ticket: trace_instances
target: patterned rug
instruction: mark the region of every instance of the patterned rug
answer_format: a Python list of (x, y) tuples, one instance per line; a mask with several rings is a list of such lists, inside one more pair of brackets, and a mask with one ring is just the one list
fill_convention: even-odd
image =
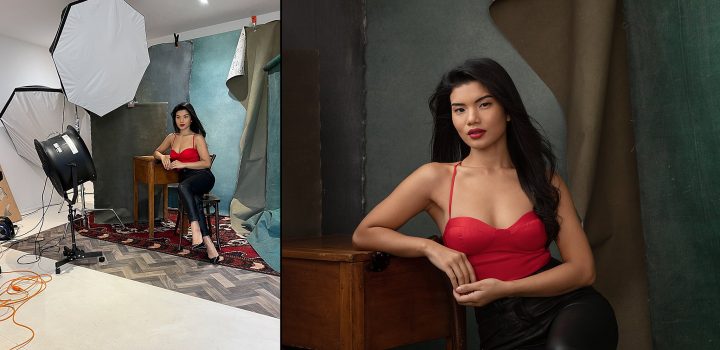
[[(137, 225), (130, 223), (125, 225), (125, 230), (120, 224), (105, 224), (95, 223), (93, 214), (89, 214), (89, 230), (80, 223), (76, 223), (76, 232), (81, 235), (102, 240), (188, 258), (207, 262), (207, 254), (204, 249), (200, 250), (191, 250), (191, 234), (189, 229), (183, 236), (180, 243), (180, 251), (178, 246), (179, 235), (175, 233), (176, 212), (171, 211), (169, 218), (162, 222), (156, 222), (154, 230), (154, 240), (148, 240), (148, 225), (142, 222)], [(220, 228), (221, 246), (218, 250), (224, 258), (219, 264), (226, 266), (278, 276), (281, 275), (271, 268), (258, 254), (242, 235), (236, 233), (231, 227), (229, 216), (220, 216)], [(213, 234), (212, 239), (215, 244), (217, 239)], [(211, 222), (214, 229), (214, 217)]]

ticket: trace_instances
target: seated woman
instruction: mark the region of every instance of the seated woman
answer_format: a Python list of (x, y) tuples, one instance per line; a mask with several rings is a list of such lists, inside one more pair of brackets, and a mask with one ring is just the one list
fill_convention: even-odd
[[(178, 188), (179, 196), (187, 212), (192, 234), (192, 249), (206, 249), (208, 257), (212, 263), (216, 264), (224, 259), (219, 254), (210, 236), (210, 232), (203, 213), (202, 202), (202, 196), (211, 190), (215, 182), (215, 178), (210, 170), (211, 160), (205, 139), (206, 133), (191, 103), (181, 103), (174, 107), (171, 116), (174, 120), (174, 126), (175, 132), (168, 135), (154, 153), (155, 158), (161, 160), (164, 167), (168, 170), (174, 169), (180, 171), (180, 182)], [(171, 150), (169, 155), (163, 154), (168, 148)]]
[[(474, 306), (482, 349), (615, 349), (617, 345), (617, 324), (613, 310), (607, 300), (591, 287), (595, 279), (593, 256), (567, 187), (555, 172), (556, 162), (549, 143), (535, 127), (510, 76), (499, 64), (490, 59), (472, 59), (445, 74), (430, 99), (430, 108), (434, 117), (434, 129), (432, 141), (432, 163), (423, 165), (408, 177), (364, 218), (353, 235), (353, 243), (360, 249), (384, 251), (398, 256), (413, 257), (424, 256), (450, 278), (455, 298), (460, 305)], [(428, 239), (403, 235), (395, 230), (422, 211), (428, 212), (443, 234), (444, 246)], [(552, 241), (556, 241), (563, 262), (552, 259), (548, 247)]]

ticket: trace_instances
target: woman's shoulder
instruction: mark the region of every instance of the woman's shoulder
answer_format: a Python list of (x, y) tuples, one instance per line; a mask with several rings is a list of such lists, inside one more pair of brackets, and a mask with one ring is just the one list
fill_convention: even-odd
[(446, 178), (452, 174), (453, 168), (456, 163), (449, 163), (431, 162), (422, 165), (415, 170), (411, 175), (411, 177), (415, 177), (419, 180), (433, 182), (442, 180)]

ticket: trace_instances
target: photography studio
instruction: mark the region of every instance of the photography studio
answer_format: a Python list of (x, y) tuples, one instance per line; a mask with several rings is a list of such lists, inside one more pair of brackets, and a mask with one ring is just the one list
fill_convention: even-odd
[(0, 15), (0, 349), (278, 349), (280, 341), (280, 1), (254, 0), (5, 0)]

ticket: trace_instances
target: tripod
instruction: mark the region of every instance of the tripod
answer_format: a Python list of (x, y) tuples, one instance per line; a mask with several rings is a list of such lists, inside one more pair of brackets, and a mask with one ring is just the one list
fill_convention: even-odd
[(68, 164), (71, 168), (73, 191), (72, 199), (69, 199), (66, 192), (62, 193), (68, 204), (68, 224), (71, 230), (71, 238), (72, 244), (71, 248), (64, 246), (63, 251), (64, 259), (55, 263), (56, 270), (55, 268), (56, 275), (60, 273), (60, 267), (69, 262), (76, 260), (98, 257), (100, 262), (104, 262), (105, 258), (102, 252), (87, 252), (77, 247), (75, 235), (75, 229), (73, 224), (75, 212), (73, 205), (76, 201), (78, 192), (77, 186), (78, 187), (76, 170), (77, 164), (73, 163)]

